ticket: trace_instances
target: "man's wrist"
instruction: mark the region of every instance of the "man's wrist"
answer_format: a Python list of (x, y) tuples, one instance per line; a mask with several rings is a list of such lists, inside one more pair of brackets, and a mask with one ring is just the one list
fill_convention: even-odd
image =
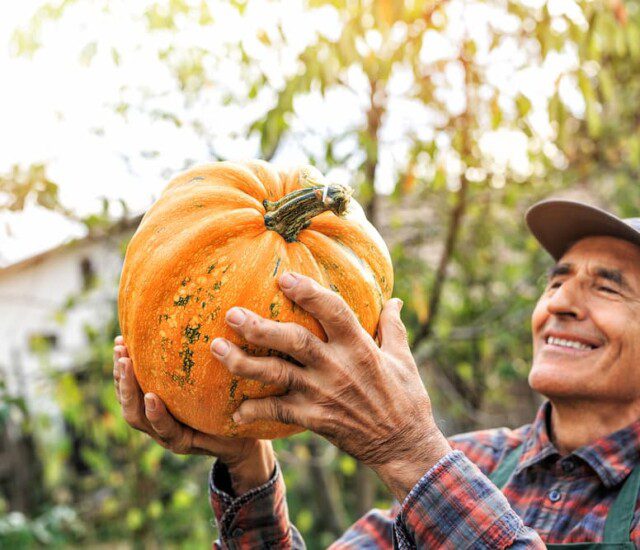
[(440, 430), (436, 429), (428, 437), (416, 443), (415, 451), (407, 455), (380, 465), (373, 465), (372, 468), (401, 504), (411, 490), (426, 473), (438, 462), (453, 450)]
[(246, 455), (234, 461), (222, 460), (227, 467), (235, 496), (239, 496), (249, 491), (266, 483), (272, 476), (275, 466), (275, 457), (270, 440), (259, 440), (253, 450)]

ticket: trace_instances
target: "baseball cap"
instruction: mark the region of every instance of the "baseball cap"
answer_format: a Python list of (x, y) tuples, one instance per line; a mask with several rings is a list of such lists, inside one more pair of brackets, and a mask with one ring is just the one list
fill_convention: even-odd
[(554, 199), (541, 201), (530, 207), (526, 213), (525, 220), (532, 234), (551, 255), (555, 260), (559, 260), (562, 256), (574, 243), (583, 238), (591, 236), (609, 236), (628, 241), (640, 246), (640, 218), (631, 218), (621, 219), (599, 208), (583, 203), (575, 201)]

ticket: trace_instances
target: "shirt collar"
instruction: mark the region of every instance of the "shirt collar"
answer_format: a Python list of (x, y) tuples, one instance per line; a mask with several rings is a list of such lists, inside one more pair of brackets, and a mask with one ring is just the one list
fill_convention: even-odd
[(515, 471), (517, 473), (536, 464), (553, 455), (559, 455), (558, 451), (550, 440), (547, 421), (550, 417), (551, 405), (549, 401), (545, 401), (540, 407), (537, 412), (534, 420), (523, 442), (524, 448)]
[[(613, 433), (600, 438), (591, 444), (576, 449), (570, 456), (575, 456), (584, 460), (596, 473), (606, 487), (612, 487), (618, 484), (626, 478), (634, 467), (640, 463), (640, 418), (631, 424)], [(524, 442), (525, 447), (516, 469), (517, 473), (553, 455), (561, 456), (551, 441), (549, 433), (551, 406), (550, 401), (545, 401), (539, 409)]]

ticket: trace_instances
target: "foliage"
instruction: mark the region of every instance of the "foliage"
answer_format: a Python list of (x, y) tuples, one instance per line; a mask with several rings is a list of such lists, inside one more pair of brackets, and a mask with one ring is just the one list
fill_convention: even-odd
[(13, 211), (20, 211), (30, 204), (34, 204), (50, 210), (59, 212), (65, 216), (72, 217), (72, 212), (64, 207), (60, 201), (58, 185), (46, 176), (46, 167), (42, 164), (34, 164), (25, 169), (17, 165), (13, 166), (10, 174), (0, 175), (0, 212), (4, 210)]
[[(403, 316), (429, 391), (450, 431), (530, 419), (536, 399), (524, 389), (530, 354), (529, 318), (548, 260), (524, 229), (523, 213), (535, 201), (553, 194), (577, 194), (623, 215), (636, 215), (640, 197), (640, 144), (637, 109), (640, 97), (640, 1), (520, 3), (514, 0), (427, 2), (308, 0), (305, 8), (320, 19), (328, 14), (335, 28), (311, 28), (303, 43), (295, 40), (282, 21), (267, 21), (255, 32), (216, 50), (176, 39), (185, 26), (211, 34), (232, 13), (245, 18), (252, 4), (162, 0), (148, 4), (143, 16), (149, 37), (162, 38), (157, 61), (169, 70), (187, 106), (209, 102), (258, 114), (237, 131), (260, 145), (255, 155), (275, 159), (294, 148), (325, 172), (346, 169), (372, 221), (393, 237), (392, 255), (397, 276), (395, 294), (405, 301)], [(52, 495), (62, 488), (71, 492), (74, 506), (87, 526), (84, 541), (130, 539), (200, 545), (209, 538), (205, 461), (173, 457), (127, 428), (120, 419), (110, 383), (110, 346), (118, 328), (111, 319), (106, 326), (87, 328), (90, 344), (77, 372), (56, 377), (69, 437), (54, 454), (53, 465), (70, 458), (77, 468), (52, 478)], [(309, 433), (276, 443), (288, 487), (291, 515), (313, 548), (324, 547), (366, 507), (389, 505), (388, 493), (379, 485), (372, 487), (367, 474), (350, 458)], [(57, 208), (57, 191), (38, 169), (26, 187), (14, 187), (2, 178), (2, 208), (18, 208), (29, 194), (45, 207)], [(214, 120), (196, 121), (169, 106), (151, 110), (113, 99), (122, 117), (134, 107), (197, 132), (215, 159), (218, 143)], [(303, 102), (318, 97), (329, 106), (348, 101), (356, 112), (343, 123), (320, 128), (305, 126)], [(16, 33), (17, 53), (36, 55), (47, 11), (37, 14), (32, 31)], [(216, 73), (227, 56), (237, 62), (241, 86), (225, 86)], [(410, 206), (423, 207), (415, 223), (405, 219)], [(98, 44), (82, 50), (89, 64)], [(119, 63), (126, 53), (108, 44)], [(60, 7), (70, 11), (83, 2), (75, 0)], [(265, 64), (263, 54), (283, 62)], [(381, 199), (382, 187), (392, 194)], [(403, 119), (403, 107), (413, 115)], [(25, 179), (15, 171), (13, 181)]]
[(0, 543), (7, 548), (24, 548), (36, 546), (62, 547), (64, 543), (79, 540), (84, 531), (83, 526), (78, 517), (77, 511), (71, 508), (63, 506), (54, 506), (39, 517), (34, 519), (29, 519), (19, 512), (12, 512), (0, 517)]

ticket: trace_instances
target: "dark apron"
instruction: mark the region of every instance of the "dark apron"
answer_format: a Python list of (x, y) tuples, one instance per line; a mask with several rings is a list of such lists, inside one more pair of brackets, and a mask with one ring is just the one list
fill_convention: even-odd
[[(586, 542), (559, 544), (547, 544), (548, 549), (570, 548), (580, 550), (601, 549), (635, 550), (635, 546), (630, 537), (631, 527), (640, 488), (640, 466), (636, 466), (625, 481), (607, 516), (604, 531), (604, 541), (599, 543), (593, 542)], [(502, 489), (511, 476), (525, 447), (521, 445), (506, 456), (489, 478), (498, 488)]]

